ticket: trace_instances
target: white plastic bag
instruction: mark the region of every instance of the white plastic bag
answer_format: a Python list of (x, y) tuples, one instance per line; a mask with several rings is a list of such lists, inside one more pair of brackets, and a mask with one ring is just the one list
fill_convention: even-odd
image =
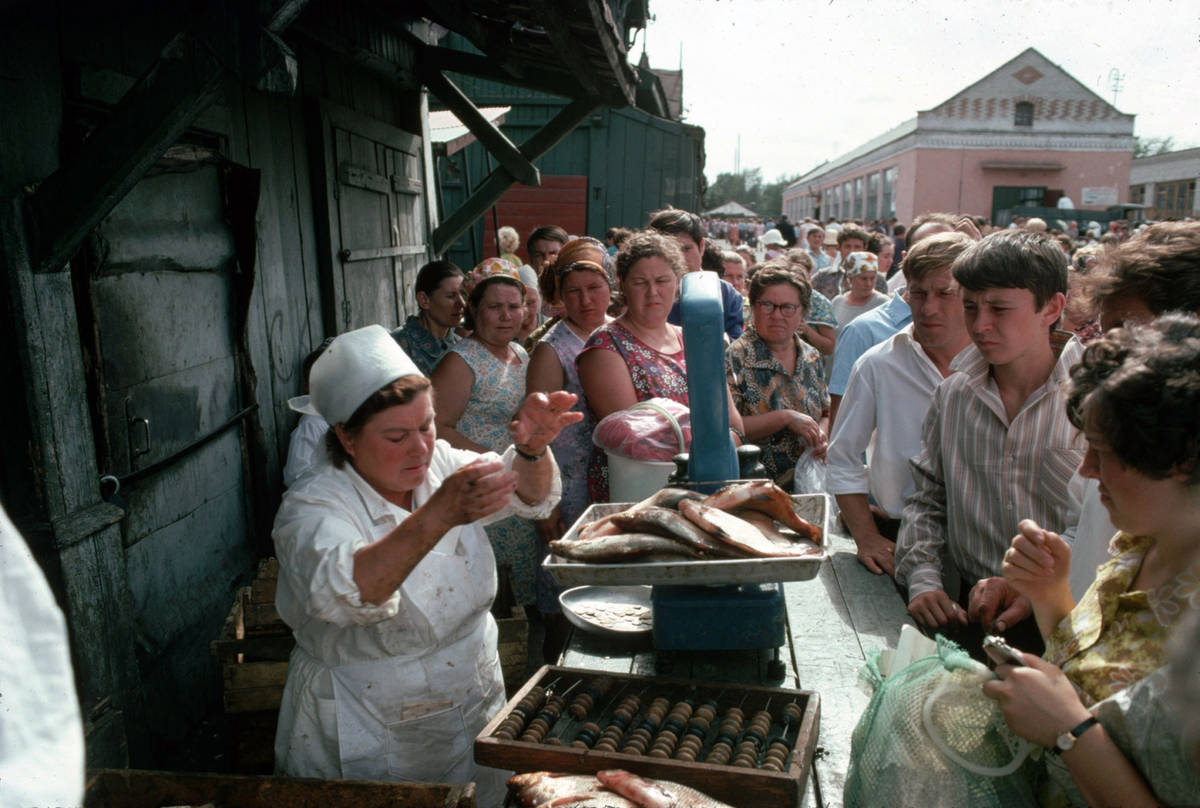
[(824, 494), (826, 477), (825, 464), (821, 460), (814, 458), (810, 449), (806, 449), (797, 460), (794, 473), (793, 484), (795, 494)]

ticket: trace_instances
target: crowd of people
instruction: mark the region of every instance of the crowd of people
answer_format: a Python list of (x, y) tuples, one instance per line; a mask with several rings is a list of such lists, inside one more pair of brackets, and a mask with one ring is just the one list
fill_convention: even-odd
[[(800, 461), (819, 463), (864, 567), (894, 579), (916, 624), (980, 654), (983, 634), (999, 634), (1025, 652), (1025, 666), (1002, 665), (986, 693), (999, 701), (1014, 733), (1063, 753), (1042, 772), (1063, 804), (1151, 804), (1196, 775), (1184, 765), (1149, 770), (1122, 737), (1088, 723), (1098, 704), (1130, 696), (1166, 664), (1169, 637), (1200, 604), (1200, 223), (1167, 223), (1102, 233), (1028, 219), (1000, 229), (976, 217), (931, 213), (910, 222), (708, 221), (683, 210), (654, 212), (642, 230), (611, 229), (603, 242), (546, 225), (527, 235), (523, 260), (515, 231), (502, 227), (500, 253), (466, 272), (444, 260), (424, 266), (415, 283), (418, 312), (390, 334), (377, 326), (340, 335), (305, 360), (304, 419), (293, 437), (285, 499), (276, 522), (281, 614), (296, 631), (302, 663), (291, 667), (276, 752), (282, 772), (309, 775), (374, 776), (379, 765), (406, 779), (477, 779), (467, 748), (496, 703), (495, 627), (486, 614), (499, 582), (546, 627), (545, 660), (555, 662), (566, 638), (554, 582), (540, 566), (546, 542), (559, 538), (590, 504), (609, 500), (607, 457), (590, 440), (599, 420), (655, 397), (690, 406), (679, 295), (684, 275), (709, 269), (721, 277), (726, 376), (732, 441), (757, 445), (768, 477), (791, 492)], [(350, 693), (366, 680), (406, 683), (398, 695)], [(455, 687), (475, 694), (456, 708), (410, 711), (411, 705), (455, 704)], [(450, 751), (430, 756), (417, 748), (436, 735)], [(429, 662), (462, 670), (441, 682)]]

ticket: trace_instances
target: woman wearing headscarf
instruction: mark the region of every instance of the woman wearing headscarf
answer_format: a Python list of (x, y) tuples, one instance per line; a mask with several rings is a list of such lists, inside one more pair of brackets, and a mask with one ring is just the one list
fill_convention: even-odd
[(382, 326), (371, 326), (339, 336), (314, 364), (310, 384), (311, 404), (332, 426), (320, 465), (285, 493), (272, 534), (281, 566), (275, 605), (296, 636), (280, 712), (275, 751), (277, 771), (292, 776), (435, 782), (477, 782), (480, 805), (500, 805), (507, 773), (474, 764), (470, 742), (503, 707), (504, 693), (497, 650), (497, 626), (488, 612), (496, 592), (495, 561), (482, 525), (516, 514), (531, 518), (545, 517), (558, 502), (558, 473), (548, 444), (579, 415), (568, 412), (575, 398), (567, 393), (534, 396), (515, 407), (501, 455), (455, 449), (437, 437), (434, 402), (428, 381)]

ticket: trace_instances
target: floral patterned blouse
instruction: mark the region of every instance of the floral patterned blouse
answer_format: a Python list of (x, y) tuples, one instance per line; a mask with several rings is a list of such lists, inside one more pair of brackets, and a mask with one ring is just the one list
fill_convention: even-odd
[[(784, 367), (752, 327), (728, 347), (726, 353), (727, 381), (732, 393), (735, 406), (743, 416), (764, 414), (781, 409), (795, 410), (819, 421), (830, 404), (820, 353), (814, 348), (793, 335), (797, 350), (795, 367), (790, 370)], [(802, 436), (785, 429), (757, 442), (762, 451), (761, 459), (768, 474), (784, 490), (791, 491), (796, 463), (807, 445)]]
[(430, 376), (441, 359), (461, 339), (452, 329), (444, 339), (436, 337), (423, 326), (417, 316), (411, 314), (407, 319), (405, 325), (392, 331), (392, 336), (425, 376)]
[(836, 329), (839, 324), (830, 299), (814, 289), (811, 296), (810, 306), (806, 322), (811, 325), (827, 325)]
[(1062, 668), (1067, 677), (1083, 692), (1087, 706), (1120, 692), (1167, 663), (1166, 638), (1173, 625), (1189, 610), (1200, 609), (1200, 560), (1168, 582), (1151, 591), (1130, 591), (1130, 587), (1155, 539), (1151, 537), (1130, 535), (1120, 531), (1109, 545), (1113, 558), (1098, 568), (1096, 580), (1073, 610), (1057, 625), (1047, 640), (1045, 659)]
[[(685, 405), (689, 403), (684, 349), (674, 354), (663, 354), (649, 347), (618, 322), (614, 321), (597, 329), (587, 341), (579, 356), (591, 350), (610, 350), (620, 355), (628, 368), (639, 403), (654, 398), (668, 398)], [(588, 471), (588, 493), (591, 503), (609, 503), (607, 454), (593, 446)], [(682, 330), (672, 325), (678, 331), (682, 346)]]

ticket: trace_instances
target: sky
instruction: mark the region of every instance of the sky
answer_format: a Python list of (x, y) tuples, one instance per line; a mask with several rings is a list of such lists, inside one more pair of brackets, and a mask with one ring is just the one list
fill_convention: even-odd
[(1200, 146), (1200, 0), (918, 0), (649, 0), (650, 13), (656, 18), (637, 38), (629, 56), (635, 63), (645, 46), (652, 68), (678, 69), (683, 52), (685, 121), (706, 128), (707, 178), (734, 171), (740, 134), (740, 168), (760, 168), (766, 182), (803, 173), (824, 161), (839, 156), (959, 92), (1032, 46), (1111, 103), (1110, 71), (1116, 67), (1123, 78), (1115, 106), (1123, 112), (1136, 114), (1135, 134), (1142, 137), (1174, 137), (1176, 148)]

